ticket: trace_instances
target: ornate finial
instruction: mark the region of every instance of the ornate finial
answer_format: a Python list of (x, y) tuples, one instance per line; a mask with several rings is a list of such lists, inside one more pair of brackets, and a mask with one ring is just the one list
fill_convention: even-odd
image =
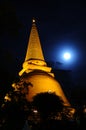
[(33, 17), (32, 22), (33, 23), (35, 23), (35, 19)]

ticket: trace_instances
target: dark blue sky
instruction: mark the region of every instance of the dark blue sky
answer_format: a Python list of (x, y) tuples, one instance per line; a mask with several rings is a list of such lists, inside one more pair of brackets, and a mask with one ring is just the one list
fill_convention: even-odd
[[(14, 73), (18, 73), (20, 71), (25, 55), (27, 46), (27, 42), (29, 37), (30, 30), (31, 28), (32, 18), (35, 17), (37, 24), (37, 26), (42, 45), (45, 58), (46, 61), (50, 61), (59, 62), (63, 64), (55, 64), (56, 67), (59, 68), (63, 69), (72, 70), (72, 74), (74, 78), (74, 81), (76, 81), (76, 84), (86, 85), (86, 78), (85, 80), (86, 74), (86, 23), (86, 6), (85, 2), (76, 0), (58, 0), (46, 0), (48, 1), (42, 0), (11, 0), (2, 0), (0, 4), (0, 42), (1, 60), (3, 61), (0, 66), (1, 70), (3, 70), (11, 75)], [(64, 50), (67, 50), (71, 52), (72, 57), (72, 61), (68, 62), (65, 62), (61, 57)], [(9, 65), (10, 67), (10, 73), (9, 70)]]

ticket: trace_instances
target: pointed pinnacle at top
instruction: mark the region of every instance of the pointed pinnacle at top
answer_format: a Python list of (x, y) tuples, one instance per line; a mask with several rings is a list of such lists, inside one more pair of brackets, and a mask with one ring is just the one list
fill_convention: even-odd
[(37, 28), (35, 23), (35, 19), (33, 17), (32, 22), (32, 26), (29, 38), (28, 42), (27, 51), (25, 59), (25, 61), (27, 61), (31, 59), (40, 59), (41, 61), (45, 61), (44, 58), (43, 54), (40, 40)]
[(32, 22), (33, 23), (35, 23), (35, 19), (33, 17)]

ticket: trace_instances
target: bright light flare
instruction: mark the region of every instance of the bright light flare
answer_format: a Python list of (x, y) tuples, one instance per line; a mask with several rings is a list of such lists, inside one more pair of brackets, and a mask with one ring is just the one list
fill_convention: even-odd
[(65, 60), (69, 60), (71, 58), (71, 54), (67, 52), (66, 53), (65, 52), (63, 56)]
[(61, 43), (55, 47), (54, 56), (56, 59), (56, 61), (60, 61), (58, 62), (62, 64), (57, 64), (59, 65), (55, 67), (60, 67), (62, 69), (71, 69), (75, 68), (80, 57), (81, 57), (80, 54), (78, 47), (76, 47), (74, 41), (73, 43), (69, 41), (65, 42), (66, 41), (61, 41), (63, 42), (59, 42)]

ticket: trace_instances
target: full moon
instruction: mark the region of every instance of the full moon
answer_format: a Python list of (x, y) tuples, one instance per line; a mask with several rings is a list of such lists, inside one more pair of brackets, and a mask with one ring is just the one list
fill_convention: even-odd
[(71, 54), (68, 52), (66, 52), (66, 54), (65, 52), (63, 56), (65, 60), (69, 60), (71, 58)]

